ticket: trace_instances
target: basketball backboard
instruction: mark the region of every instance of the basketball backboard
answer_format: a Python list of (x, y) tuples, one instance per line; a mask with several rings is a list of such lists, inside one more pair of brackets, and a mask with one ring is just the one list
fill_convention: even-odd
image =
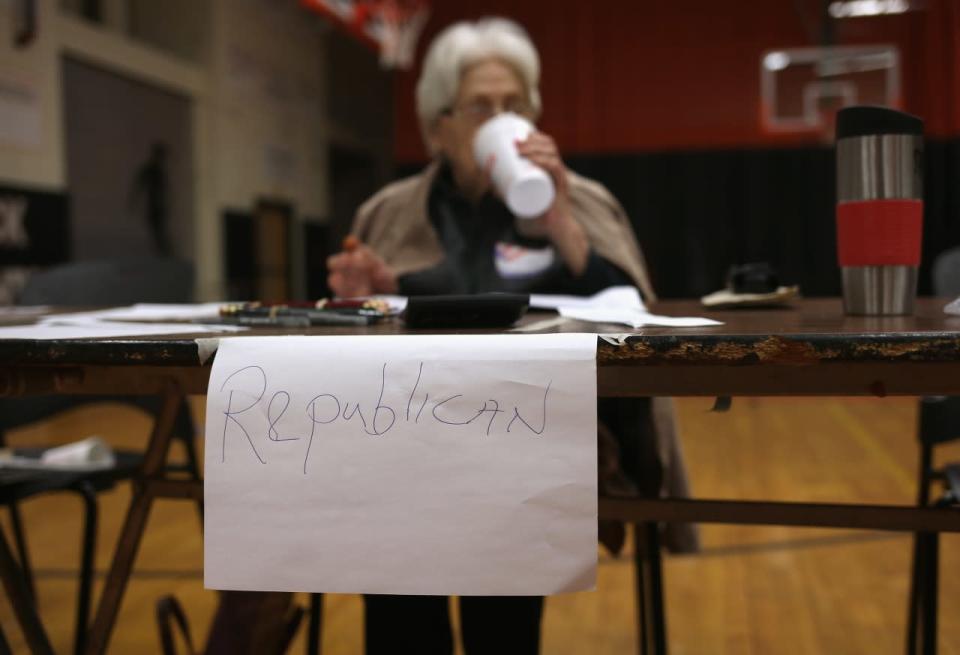
[(799, 133), (820, 134), (826, 138), (832, 138), (834, 114), (842, 107), (857, 104), (875, 105), (899, 108), (901, 104), (900, 81), (900, 58), (898, 49), (892, 45), (797, 48), (768, 51), (761, 56), (761, 127), (768, 133)]

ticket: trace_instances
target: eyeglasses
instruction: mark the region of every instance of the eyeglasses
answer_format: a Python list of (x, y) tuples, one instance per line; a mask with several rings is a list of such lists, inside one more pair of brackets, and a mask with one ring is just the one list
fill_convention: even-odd
[(475, 100), (447, 109), (443, 113), (447, 115), (460, 115), (472, 123), (480, 124), (500, 113), (511, 112), (532, 119), (534, 112), (533, 107), (526, 101), (518, 98), (506, 99), (500, 105), (484, 100)]

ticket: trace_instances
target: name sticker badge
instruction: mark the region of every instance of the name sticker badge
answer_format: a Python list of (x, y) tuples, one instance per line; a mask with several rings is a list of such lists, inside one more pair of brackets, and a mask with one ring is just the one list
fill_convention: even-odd
[(541, 274), (553, 265), (555, 258), (555, 250), (550, 246), (538, 249), (531, 249), (515, 244), (510, 244), (503, 242), (497, 242), (494, 249), (495, 267), (499, 275), (505, 279), (529, 278)]

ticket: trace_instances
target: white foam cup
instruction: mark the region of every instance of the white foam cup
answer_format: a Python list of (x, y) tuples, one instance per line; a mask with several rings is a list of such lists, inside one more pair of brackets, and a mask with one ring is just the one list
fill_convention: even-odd
[(474, 155), (478, 165), (485, 168), (492, 157), (494, 161), (491, 173), (492, 182), (513, 214), (523, 218), (533, 218), (544, 214), (554, 201), (555, 189), (553, 181), (548, 173), (518, 153), (516, 142), (525, 140), (535, 128), (530, 121), (514, 113), (506, 112), (493, 117), (480, 126), (474, 138)]

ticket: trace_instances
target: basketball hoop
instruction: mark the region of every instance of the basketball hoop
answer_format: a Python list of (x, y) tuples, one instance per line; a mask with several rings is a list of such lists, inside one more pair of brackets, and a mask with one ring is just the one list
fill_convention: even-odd
[(379, 53), (381, 65), (385, 68), (408, 69), (413, 65), (417, 42), (428, 20), (429, 12), (426, 0), (301, 0), (302, 5), (323, 15), (337, 25)]
[(767, 51), (761, 55), (761, 128), (768, 134), (800, 134), (819, 137), (828, 142), (834, 138), (834, 117), (838, 109), (857, 104), (865, 104), (901, 108), (900, 52), (895, 45), (871, 45), (798, 48)]

